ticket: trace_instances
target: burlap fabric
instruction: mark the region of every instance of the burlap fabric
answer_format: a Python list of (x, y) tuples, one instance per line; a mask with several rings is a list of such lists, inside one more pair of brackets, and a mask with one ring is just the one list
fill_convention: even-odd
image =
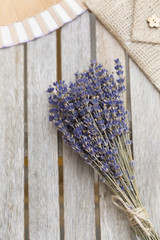
[(133, 17), (132, 39), (134, 41), (138, 41), (148, 43), (160, 43), (160, 28), (150, 28), (147, 21), (146, 20), (150, 17), (154, 15), (156, 15), (159, 19), (160, 17), (160, 1), (158, 0), (135, 0), (134, 12)]
[[(136, 35), (136, 31), (135, 27), (136, 21), (140, 23), (140, 21), (146, 22), (142, 24), (142, 32), (145, 32), (143, 24), (148, 28), (147, 31), (150, 31), (150, 35), (156, 30), (160, 32), (160, 28), (154, 29), (155, 28), (150, 28), (146, 24), (147, 19), (145, 18), (151, 17), (152, 13), (157, 14), (160, 18), (160, 13), (158, 10), (154, 9), (158, 5), (154, 3), (152, 8), (148, 7), (151, 2), (155, 3), (160, 2), (159, 0), (143, 0), (144, 3), (142, 7), (139, 8), (139, 4), (141, 4), (142, 0), (136, 0), (136, 5), (133, 0), (88, 0), (86, 3), (89, 8), (97, 17), (111, 33), (115, 36), (133, 59), (138, 65), (159, 91), (160, 91), (160, 44), (156, 43), (150, 43), (150, 40), (146, 37), (143, 42), (140, 42), (140, 39), (138, 38), (139, 34)], [(143, 20), (141, 17), (137, 20), (134, 16), (134, 11), (136, 11), (135, 17), (137, 16), (138, 12), (143, 13)], [(134, 41), (132, 40), (132, 29), (133, 31)], [(147, 8), (147, 15), (145, 12)], [(132, 23), (134, 19), (134, 24)], [(137, 39), (137, 42), (134, 40)], [(148, 36), (147, 34), (144, 36)]]

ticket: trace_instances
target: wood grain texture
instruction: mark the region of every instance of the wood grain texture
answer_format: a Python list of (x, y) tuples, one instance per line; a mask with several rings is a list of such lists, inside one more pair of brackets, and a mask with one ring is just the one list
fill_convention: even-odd
[[(129, 226), (127, 218), (117, 207), (113, 205), (111, 198), (111, 192), (105, 187), (104, 183), (100, 183), (99, 188), (100, 188), (99, 193), (100, 191), (100, 214), (101, 236), (101, 240), (107, 240), (105, 239), (112, 240), (118, 239), (121, 240), (127, 240), (131, 239), (130, 227)], [(119, 58), (125, 68), (125, 54), (124, 50), (119, 44), (115, 38), (103, 27), (101, 23), (97, 20), (96, 23), (96, 42), (97, 60), (104, 65), (104, 67), (108, 69), (110, 73), (115, 72), (114, 69), (114, 59)], [(124, 97), (125, 99), (125, 94)]]
[(160, 153), (159, 149), (160, 139), (160, 113), (159, 109), (160, 103), (160, 94), (147, 78), (143, 74), (132, 60), (130, 60), (130, 78), (131, 86), (132, 120), (133, 142), (134, 153), (134, 157), (136, 162), (136, 176), (141, 198), (150, 216), (152, 222), (159, 234), (160, 234)]
[(54, 32), (46, 37), (30, 43), (28, 45), (27, 60), (28, 68), (27, 72), (28, 76), (28, 148), (29, 170), (29, 220), (30, 240), (45, 240), (43, 239), (51, 240), (60, 238), (59, 221), (59, 197), (58, 174), (58, 159), (57, 132), (48, 120), (48, 95), (45, 91), (48, 87), (48, 85), (53, 83), (56, 79), (56, 33)]
[[(63, 150), (64, 178), (64, 204), (65, 240), (79, 240), (90, 239), (95, 240), (95, 216), (94, 193), (94, 173), (92, 169), (87, 166), (81, 158), (75, 153), (71, 149), (64, 145)], [(62, 57), (62, 79), (65, 79), (67, 82), (74, 81), (74, 73), (78, 71), (82, 71), (89, 66), (90, 56), (90, 32), (89, 13), (87, 12), (68, 25), (64, 26), (61, 33), (61, 41), (62, 49), (61, 47)]]
[(24, 93), (23, 91), (24, 87), (23, 64), (23, 49), (24, 51), (23, 45), (17, 47), (5, 49), (0, 51), (0, 123), (0, 239), (3, 240), (5, 239), (10, 240), (20, 240), (24, 239), (24, 167), (23, 169), (24, 161)]

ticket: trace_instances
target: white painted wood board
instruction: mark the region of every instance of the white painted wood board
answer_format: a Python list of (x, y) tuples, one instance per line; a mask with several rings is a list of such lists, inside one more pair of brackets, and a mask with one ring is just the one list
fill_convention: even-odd
[(0, 51), (0, 123), (0, 239), (4, 239), (13, 240), (13, 239), (20, 240), (24, 239), (24, 77), (23, 73), (24, 67), (24, 49), (23, 45), (17, 47), (5, 49)]
[(57, 69), (56, 62), (56, 32), (46, 37), (33, 42), (28, 43), (27, 48), (27, 68), (28, 90), (28, 140), (29, 184), (29, 222), (30, 240), (45, 240), (43, 239), (51, 240), (60, 238), (59, 221), (59, 191), (58, 168), (58, 155), (57, 132), (48, 119), (48, 94), (45, 92), (49, 84), (56, 80)]
[[(100, 200), (100, 218), (101, 236), (101, 240), (107, 240), (105, 239), (113, 240), (117, 239), (122, 240), (129, 240), (131, 239), (131, 235), (130, 228), (128, 222), (127, 216), (125, 216), (123, 212), (120, 211), (117, 207), (113, 205), (112, 200), (111, 198), (112, 194), (107, 188), (104, 183), (100, 182), (99, 186)], [(97, 19), (96, 24), (96, 45), (97, 61), (103, 64), (104, 67), (111, 73), (115, 73), (114, 66), (114, 60), (118, 58), (119, 58), (121, 62), (124, 67), (124, 75), (125, 73), (125, 69), (126, 65), (125, 58), (125, 52), (124, 50), (117, 41), (105, 28)], [(116, 77), (116, 74), (113, 75)], [(124, 97), (125, 99), (125, 94)]]
[[(92, 169), (84, 163), (84, 161), (75, 153), (71, 149), (64, 145), (63, 150), (64, 181), (64, 226), (65, 240), (79, 240), (90, 239), (95, 240), (95, 215), (94, 192), (94, 173)], [(62, 74), (62, 79), (68, 81), (66, 82), (74, 81), (74, 73), (78, 71), (82, 71), (89, 66), (91, 53), (90, 52), (90, 26), (89, 13), (87, 12), (73, 22), (63, 27), (61, 34), (61, 40)]]
[(151, 220), (155, 228), (160, 236), (160, 153), (159, 149), (160, 141), (160, 94), (157, 90), (152, 84), (145, 76), (140, 70), (134, 62), (130, 58), (130, 71), (131, 93), (132, 120), (133, 146), (134, 154), (134, 158), (136, 162), (136, 177), (139, 190), (141, 198), (149, 214)]

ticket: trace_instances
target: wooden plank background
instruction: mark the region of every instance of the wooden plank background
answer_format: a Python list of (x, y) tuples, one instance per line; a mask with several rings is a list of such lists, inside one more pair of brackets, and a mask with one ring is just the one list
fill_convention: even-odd
[(59, 208), (58, 163), (58, 154), (57, 131), (48, 122), (48, 102), (45, 90), (49, 84), (53, 82), (56, 78), (57, 71), (56, 70), (56, 32), (53, 33), (45, 38), (43, 38), (38, 41), (28, 43), (27, 50), (27, 63), (28, 107), (28, 163), (29, 169), (28, 173), (29, 179), (29, 221), (30, 239), (55, 239), (59, 240), (60, 236), (59, 225)]
[(23, 167), (24, 159), (24, 88), (23, 84), (24, 76), (24, 49), (23, 45), (20, 46), (0, 51), (0, 98), (0, 239), (23, 239), (24, 233), (24, 165)]
[[(91, 239), (95, 240), (95, 227), (94, 194), (94, 172), (87, 166), (86, 166), (81, 158), (69, 148), (64, 145), (63, 148), (63, 155), (64, 177), (64, 212), (65, 234), (65, 240), (76, 239)], [(61, 35), (61, 44), (62, 72), (62, 79), (66, 79), (67, 82), (73, 81), (75, 72), (84, 70), (88, 64), (91, 58), (90, 47), (91, 40), (90, 39), (90, 24), (89, 13), (87, 13), (70, 24), (66, 25), (62, 30)]]
[[(45, 91), (49, 84), (56, 80), (58, 71), (61, 71), (62, 78), (68, 82), (74, 79), (73, 75), (77, 70), (81, 71), (89, 65), (89, 61), (93, 55), (92, 50), (94, 41), (98, 60), (112, 72), (115, 58), (119, 57), (125, 68), (127, 83), (131, 83), (127, 87), (130, 98), (132, 113), (133, 152), (137, 164), (136, 173), (140, 194), (155, 227), (160, 235), (160, 184), (160, 155), (159, 151), (160, 133), (160, 113), (159, 109), (160, 101), (160, 95), (132, 60), (127, 58), (124, 50), (105, 28), (96, 20), (95, 25), (95, 38), (92, 33), (92, 27), (90, 21), (90, 13), (87, 12), (71, 23), (64, 26), (60, 31), (60, 39), (55, 31), (44, 38), (17, 47), (0, 50), (0, 74), (1, 78), (0, 93), (0, 194), (0, 240), (46, 240), (85, 240), (89, 239), (96, 240), (132, 240), (131, 233), (126, 216), (111, 203), (111, 194), (102, 183), (95, 182), (94, 173), (88, 166), (84, 164), (82, 159), (69, 148), (58, 143), (57, 130), (48, 123), (48, 110), (47, 95)], [(24, 149), (28, 156), (28, 198), (29, 212), (24, 212)], [(63, 166), (63, 177), (58, 162), (58, 149), (62, 154)], [(27, 136), (28, 148), (24, 141), (24, 125), (27, 126)], [(62, 183), (63, 191), (60, 197), (60, 187)], [(27, 213), (29, 217), (29, 226), (26, 220)], [(99, 192), (98, 196), (96, 188)]]
[[(108, 190), (106, 190), (106, 186), (102, 183), (100, 183), (100, 214), (101, 234), (101, 238), (104, 239), (114, 240), (115, 239), (123, 240), (125, 239), (129, 240), (131, 239), (131, 235), (129, 225), (126, 217), (122, 211), (121, 213), (117, 207), (112, 204), (111, 196), (111, 192)], [(96, 21), (96, 44), (97, 60), (107, 67), (107, 69), (111, 72), (115, 72), (114, 69), (114, 62), (115, 58), (119, 58), (122, 63), (124, 67), (124, 75), (126, 71), (126, 65), (125, 52), (124, 50), (117, 41), (104, 27), (99, 21)], [(124, 101), (126, 97), (127, 96), (124, 96)]]
[(160, 154), (159, 150), (160, 136), (160, 113), (159, 109), (160, 103), (160, 94), (151, 83), (144, 75), (132, 60), (130, 58), (129, 62), (130, 70), (131, 89), (132, 125), (133, 138), (134, 156), (136, 163), (136, 174), (137, 182), (141, 197), (144, 204), (149, 214), (151, 220), (160, 236)]

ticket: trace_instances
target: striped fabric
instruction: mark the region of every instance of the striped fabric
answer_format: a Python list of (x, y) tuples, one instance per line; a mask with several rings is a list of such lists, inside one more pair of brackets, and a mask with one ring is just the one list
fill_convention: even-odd
[(62, 0), (61, 2), (57, 4), (52, 6), (48, 9), (32, 17), (24, 19), (22, 22), (16, 22), (12, 24), (4, 26), (0, 26), (0, 48), (8, 47), (27, 42), (32, 40), (43, 36), (59, 28), (65, 24), (71, 21), (79, 15), (86, 11), (87, 7), (79, 0)]

